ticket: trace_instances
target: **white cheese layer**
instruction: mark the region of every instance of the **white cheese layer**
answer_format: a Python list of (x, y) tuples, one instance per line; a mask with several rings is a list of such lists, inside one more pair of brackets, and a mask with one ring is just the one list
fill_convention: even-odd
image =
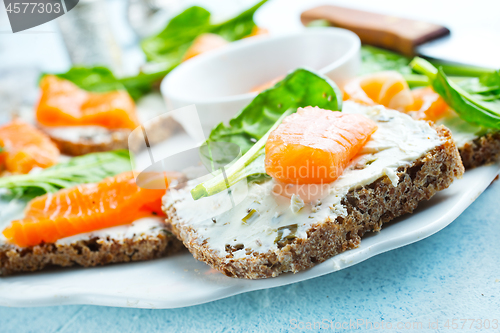
[(453, 139), (458, 148), (463, 148), (465, 144), (474, 140), (487, 133), (488, 130), (480, 126), (469, 123), (462, 119), (454, 112), (450, 112), (450, 114), (440, 119), (435, 123), (438, 125), (443, 125), (451, 130)]
[[(304, 186), (300, 188), (282, 187), (273, 180), (260, 184), (249, 184), (248, 193), (243, 201), (232, 208), (227, 191), (213, 196), (195, 201), (191, 198), (189, 191), (194, 185), (194, 180), (183, 190), (170, 190), (164, 198), (164, 206), (173, 205), (181, 221), (195, 229), (198, 235), (200, 243), (206, 241), (209, 246), (224, 256), (229, 248), (240, 249), (232, 253), (236, 259), (246, 256), (246, 249), (261, 253), (277, 250), (279, 241), (289, 237), (307, 238), (307, 230), (315, 223), (347, 215), (346, 209), (340, 202), (351, 189), (369, 184), (384, 176), (388, 176), (395, 187), (398, 183), (397, 168), (408, 165), (443, 143), (436, 131), (423, 121), (415, 121), (407, 115), (380, 107), (367, 107), (351, 102), (345, 102), (343, 112), (362, 114), (377, 122), (378, 128), (359, 155), (335, 182), (329, 184)], [(246, 191), (241, 185), (233, 189), (233, 196), (237, 197)]]
[(127, 129), (122, 129), (112, 130), (99, 126), (66, 126), (62, 127), (43, 127), (43, 130), (48, 133), (52, 137), (75, 143), (83, 141), (90, 141), (97, 143), (107, 143), (116, 140), (123, 140), (128, 137), (131, 131)]

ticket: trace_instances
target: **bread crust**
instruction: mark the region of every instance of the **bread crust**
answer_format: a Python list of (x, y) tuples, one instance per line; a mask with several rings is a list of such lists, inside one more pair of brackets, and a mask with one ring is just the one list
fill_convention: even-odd
[(98, 142), (91, 137), (87, 137), (81, 136), (78, 141), (71, 141), (54, 135), (50, 130), (44, 129), (44, 131), (57, 146), (62, 154), (72, 156), (79, 156), (91, 153), (110, 151), (120, 149), (128, 149), (128, 137), (131, 131), (127, 130), (110, 131), (107, 136), (106, 140)]
[(258, 253), (246, 248), (247, 254), (244, 258), (233, 258), (232, 254), (224, 255), (217, 253), (198, 237), (196, 230), (182, 220), (176, 213), (174, 204), (162, 207), (168, 215), (167, 223), (172, 231), (184, 244), (197, 260), (203, 261), (228, 276), (233, 277), (252, 279), (275, 277), (282, 273), (302, 271), (345, 251), (359, 246), (362, 236), (369, 231), (379, 231), (383, 224), (406, 213), (411, 213), (417, 206), (420, 201), (430, 199), (435, 193), (448, 187), (456, 177), (461, 177), (464, 171), (458, 150), (452, 139), (450, 131), (441, 125), (435, 129), (445, 142), (423, 156), (412, 164), (398, 169), (399, 183), (395, 188), (387, 176), (383, 177), (371, 184), (349, 192), (342, 201), (347, 210), (347, 215), (318, 222), (311, 226), (307, 233), (307, 239), (297, 238), (289, 241), (277, 250), (264, 253)]
[(110, 237), (104, 238), (96, 237), (85, 240), (80, 240), (70, 244), (44, 244), (25, 248), (21, 248), (8, 244), (0, 244), (0, 275), (4, 276), (24, 272), (31, 272), (54, 266), (69, 267), (77, 265), (85, 267), (89, 267), (122, 262), (143, 261), (161, 257), (178, 252), (184, 246), (172, 234), (163, 229), (156, 235), (143, 235), (121, 240), (117, 240)]
[(500, 132), (496, 132), (492, 133), (489, 133), (474, 140), (466, 143), (463, 147), (459, 147), (459, 150), (465, 169), (469, 169), (497, 161), (500, 157)]
[[(39, 125), (38, 127), (47, 134), (50, 138), (57, 146), (62, 154), (72, 156), (79, 156), (91, 153), (103, 152), (120, 149), (129, 149), (134, 152), (138, 152), (145, 147), (144, 139), (142, 133), (132, 138), (129, 142), (129, 137), (131, 133), (137, 133), (127, 129), (108, 130), (104, 137), (100, 134), (99, 139), (82, 133), (78, 136), (78, 140), (70, 140), (59, 135), (49, 127)], [(159, 116), (147, 122), (145, 127), (148, 137), (148, 144), (152, 145), (160, 142), (172, 136), (178, 130), (180, 125), (171, 117), (167, 117)], [(78, 127), (74, 129), (78, 132)]]

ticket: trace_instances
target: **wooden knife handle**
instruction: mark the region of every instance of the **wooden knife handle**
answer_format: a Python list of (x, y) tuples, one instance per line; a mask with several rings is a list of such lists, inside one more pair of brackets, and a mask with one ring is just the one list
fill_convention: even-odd
[(301, 21), (305, 25), (312, 21), (321, 19), (329, 21), (334, 26), (347, 29), (356, 33), (360, 38), (363, 43), (384, 48), (398, 52), (411, 57), (415, 55), (415, 47), (426, 42), (451, 33), (446, 27), (431, 23), (363, 11), (337, 6), (326, 5), (307, 10), (301, 14)]

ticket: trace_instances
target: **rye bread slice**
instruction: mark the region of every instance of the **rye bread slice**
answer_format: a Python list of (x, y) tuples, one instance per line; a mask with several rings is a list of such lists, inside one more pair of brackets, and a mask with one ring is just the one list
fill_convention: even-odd
[(458, 147), (465, 169), (470, 169), (498, 161), (500, 158), (500, 132), (493, 132), (479, 137), (464, 144), (464, 147)]
[(119, 238), (98, 236), (67, 243), (44, 244), (37, 246), (22, 248), (6, 243), (0, 244), (0, 276), (5, 276), (17, 273), (36, 271), (51, 267), (66, 267), (77, 266), (90, 267), (115, 263), (150, 260), (176, 253), (183, 248), (182, 243), (162, 226), (153, 232), (135, 235), (129, 238)]
[(436, 147), (409, 165), (397, 169), (398, 183), (395, 187), (388, 177), (384, 176), (370, 184), (351, 191), (340, 201), (346, 209), (348, 215), (316, 222), (309, 227), (306, 238), (295, 238), (280, 244), (278, 250), (261, 253), (245, 248), (246, 256), (234, 259), (233, 252), (241, 249), (230, 249), (228, 255), (217, 252), (202, 239), (194, 228), (177, 214), (174, 203), (170, 203), (164, 198), (164, 211), (167, 212), (169, 228), (184, 244), (197, 260), (203, 261), (224, 274), (231, 277), (254, 279), (274, 277), (286, 272), (298, 272), (311, 267), (347, 250), (359, 246), (362, 236), (368, 231), (379, 231), (384, 223), (404, 214), (412, 212), (421, 200), (429, 200), (435, 193), (448, 187), (456, 177), (460, 177), (464, 171), (458, 150), (452, 139), (450, 131), (443, 126), (435, 128), (439, 136), (444, 139), (444, 143)]

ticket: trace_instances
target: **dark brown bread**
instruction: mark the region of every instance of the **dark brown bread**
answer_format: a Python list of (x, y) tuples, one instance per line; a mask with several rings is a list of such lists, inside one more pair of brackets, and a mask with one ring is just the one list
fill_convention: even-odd
[(463, 147), (459, 147), (459, 151), (465, 168), (469, 169), (497, 161), (500, 157), (500, 132), (496, 132), (487, 134), (467, 143)]
[(163, 207), (168, 217), (167, 221), (172, 231), (186, 246), (196, 259), (203, 261), (230, 277), (254, 279), (273, 277), (286, 272), (298, 272), (311, 267), (349, 249), (355, 248), (360, 244), (361, 238), (367, 231), (379, 231), (384, 223), (404, 214), (413, 212), (420, 201), (430, 199), (435, 193), (448, 187), (456, 177), (462, 176), (464, 169), (457, 149), (452, 139), (449, 130), (441, 126), (436, 129), (438, 134), (447, 141), (426, 154), (411, 165), (398, 169), (399, 183), (395, 188), (386, 176), (369, 185), (348, 193), (342, 202), (347, 209), (348, 215), (318, 222), (309, 228), (307, 239), (296, 238), (282, 245), (277, 251), (264, 253), (253, 252), (252, 249), (244, 249), (250, 254), (243, 258), (234, 259), (231, 254), (222, 256), (209, 247), (207, 243), (199, 239), (196, 231), (176, 214), (175, 204)]
[(184, 246), (171, 234), (164, 229), (159, 231), (157, 235), (144, 235), (122, 240), (116, 240), (109, 237), (105, 238), (93, 238), (86, 240), (82, 240), (69, 244), (46, 244), (25, 248), (20, 248), (7, 244), (0, 245), (0, 275), (8, 275), (16, 273), (37, 271), (47, 267), (56, 266), (68, 267), (76, 265), (87, 267), (116, 263), (148, 260), (165, 256), (179, 251)]

